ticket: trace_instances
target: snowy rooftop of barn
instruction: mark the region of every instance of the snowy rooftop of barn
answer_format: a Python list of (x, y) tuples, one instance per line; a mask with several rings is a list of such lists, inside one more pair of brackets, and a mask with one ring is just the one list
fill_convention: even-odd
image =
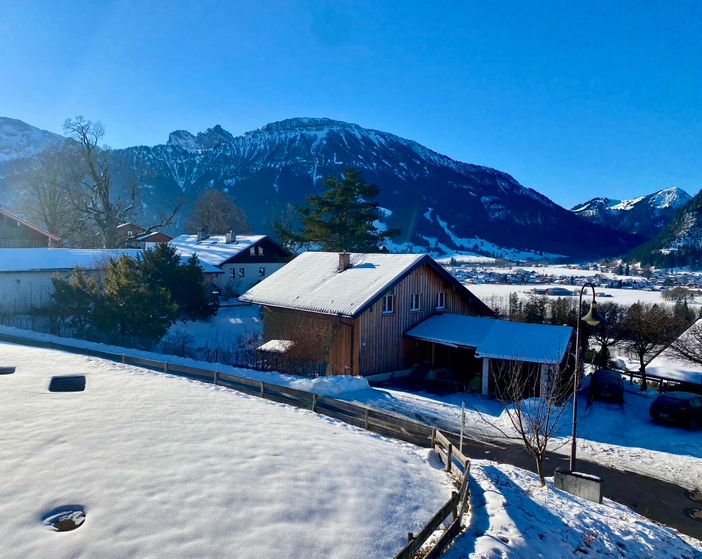
[[(676, 381), (682, 381), (697, 384), (702, 384), (702, 365), (691, 363), (678, 357), (670, 348), (666, 348), (651, 361), (646, 367), (647, 374)], [(702, 328), (702, 320), (698, 320), (679, 337), (682, 340), (693, 335)]]
[(0, 250), (0, 272), (23, 272), (69, 270), (78, 267), (85, 270), (103, 269), (108, 259), (124, 256), (136, 257), (143, 252), (138, 249), (80, 249), (58, 248), (7, 248)]
[(426, 255), (420, 254), (366, 254), (354, 253), (350, 254), (351, 267), (342, 272), (338, 272), (339, 254), (335, 252), (307, 252), (300, 255), (288, 264), (242, 295), (240, 299), (247, 302), (335, 315), (352, 316), (367, 303), (384, 291)]
[(514, 360), (537, 363), (552, 364), (560, 364), (565, 355), (573, 332), (572, 327), (511, 322), (490, 318), (451, 314), (442, 314), (430, 317), (407, 332), (407, 336), (422, 340), (451, 346), (475, 348), (477, 357)]
[(169, 244), (177, 250), (178, 254), (182, 257), (189, 257), (195, 254), (200, 261), (216, 266), (222, 265), (228, 260), (265, 238), (265, 235), (236, 235), (235, 242), (227, 243), (225, 235), (214, 235), (198, 241), (197, 235), (181, 235), (171, 240)]

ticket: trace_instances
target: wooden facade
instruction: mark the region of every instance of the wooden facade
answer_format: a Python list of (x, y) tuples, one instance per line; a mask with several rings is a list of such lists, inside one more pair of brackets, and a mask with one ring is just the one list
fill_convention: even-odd
[(0, 248), (42, 248), (58, 246), (60, 242), (59, 238), (35, 226), (18, 216), (0, 208)]
[[(491, 312), (462, 285), (431, 260), (427, 258), (384, 291), (380, 293), (354, 317), (346, 317), (268, 306), (264, 306), (264, 340), (279, 339), (291, 340), (299, 346), (306, 346), (296, 357), (328, 363), (327, 374), (338, 374), (371, 375), (395, 371), (410, 367), (415, 341), (405, 339), (404, 333), (432, 315), (441, 312), (474, 315), (484, 315)], [(393, 312), (384, 312), (384, 299), (389, 292), (394, 296)], [(439, 293), (443, 293), (443, 307), (437, 308)], [(412, 298), (414, 294), (416, 308), (412, 310)], [(419, 294), (419, 306), (415, 299)]]

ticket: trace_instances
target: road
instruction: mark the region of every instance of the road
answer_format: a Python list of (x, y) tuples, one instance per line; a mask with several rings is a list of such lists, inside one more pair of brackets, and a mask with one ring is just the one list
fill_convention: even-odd
[[(638, 474), (615, 470), (590, 462), (578, 460), (578, 471), (602, 477), (604, 481), (604, 496), (627, 506), (646, 517), (672, 527), (690, 536), (702, 540), (702, 522), (694, 520), (684, 514), (684, 509), (696, 506), (702, 508), (702, 503), (695, 503), (687, 497), (684, 489), (676, 485)], [(509, 444), (486, 446), (484, 442), (464, 439), (463, 451), (466, 456), (473, 459), (486, 459), (509, 464), (533, 471), (535, 471), (534, 459), (521, 446)], [(556, 467), (569, 468), (569, 460), (566, 456), (550, 453), (545, 461), (545, 474), (551, 477)], [(458, 447), (458, 439), (453, 441)]]

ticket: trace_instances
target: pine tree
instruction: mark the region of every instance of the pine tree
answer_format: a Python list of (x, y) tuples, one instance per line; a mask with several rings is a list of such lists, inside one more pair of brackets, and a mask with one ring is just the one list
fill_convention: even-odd
[(51, 300), (51, 310), (53, 315), (59, 319), (65, 320), (72, 326), (78, 328), (81, 335), (86, 335), (88, 327), (93, 323), (98, 295), (98, 286), (95, 280), (87, 276), (78, 266), (73, 272), (70, 278), (65, 279), (56, 274), (52, 279), (53, 289)]
[(342, 178), (331, 176), (325, 182), (326, 191), (321, 195), (308, 197), (307, 206), (299, 209), (302, 226), (301, 232), (297, 234), (278, 228), (279, 232), (289, 244), (319, 248), (327, 251), (378, 252), (381, 243), (399, 234), (397, 230), (379, 230), (375, 223), (384, 216), (376, 200), (381, 191), (377, 186), (366, 183), (358, 172), (347, 168)]

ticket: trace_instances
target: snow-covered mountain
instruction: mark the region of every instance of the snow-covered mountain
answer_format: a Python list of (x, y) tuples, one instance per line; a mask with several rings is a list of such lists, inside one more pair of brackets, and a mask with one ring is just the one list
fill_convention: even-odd
[(678, 209), (685, 205), (692, 198), (688, 193), (678, 187), (671, 187), (648, 195), (626, 200), (617, 200), (604, 197), (594, 198), (582, 204), (574, 206), (571, 211), (578, 215), (595, 223), (623, 231), (633, 232), (649, 238), (654, 236), (670, 223)]
[(0, 164), (30, 158), (40, 153), (49, 146), (63, 142), (64, 138), (56, 134), (34, 127), (16, 119), (0, 117)]
[[(178, 228), (200, 192), (209, 188), (217, 188), (234, 196), (257, 231), (270, 231), (274, 223), (289, 215), (291, 206), (303, 203), (308, 195), (322, 191), (325, 177), (339, 174), (348, 167), (361, 170), (365, 179), (381, 187), (380, 204), (385, 210), (385, 226), (401, 228), (402, 234), (390, 248), (448, 253), (459, 250), (537, 257), (547, 254), (575, 256), (619, 255), (639, 243), (642, 238), (625, 232), (617, 232), (585, 221), (532, 189), (522, 186), (511, 176), (498, 170), (457, 161), (396, 135), (326, 118), (295, 118), (270, 124), (235, 137), (218, 125), (196, 135), (182, 130), (171, 133), (167, 143), (151, 147), (139, 146), (114, 151), (114, 167), (119, 182), (125, 185), (134, 180), (139, 184), (144, 221), (175, 201), (183, 199), (187, 202)], [(9, 182), (0, 178), (0, 202), (21, 187), (21, 176)]]

